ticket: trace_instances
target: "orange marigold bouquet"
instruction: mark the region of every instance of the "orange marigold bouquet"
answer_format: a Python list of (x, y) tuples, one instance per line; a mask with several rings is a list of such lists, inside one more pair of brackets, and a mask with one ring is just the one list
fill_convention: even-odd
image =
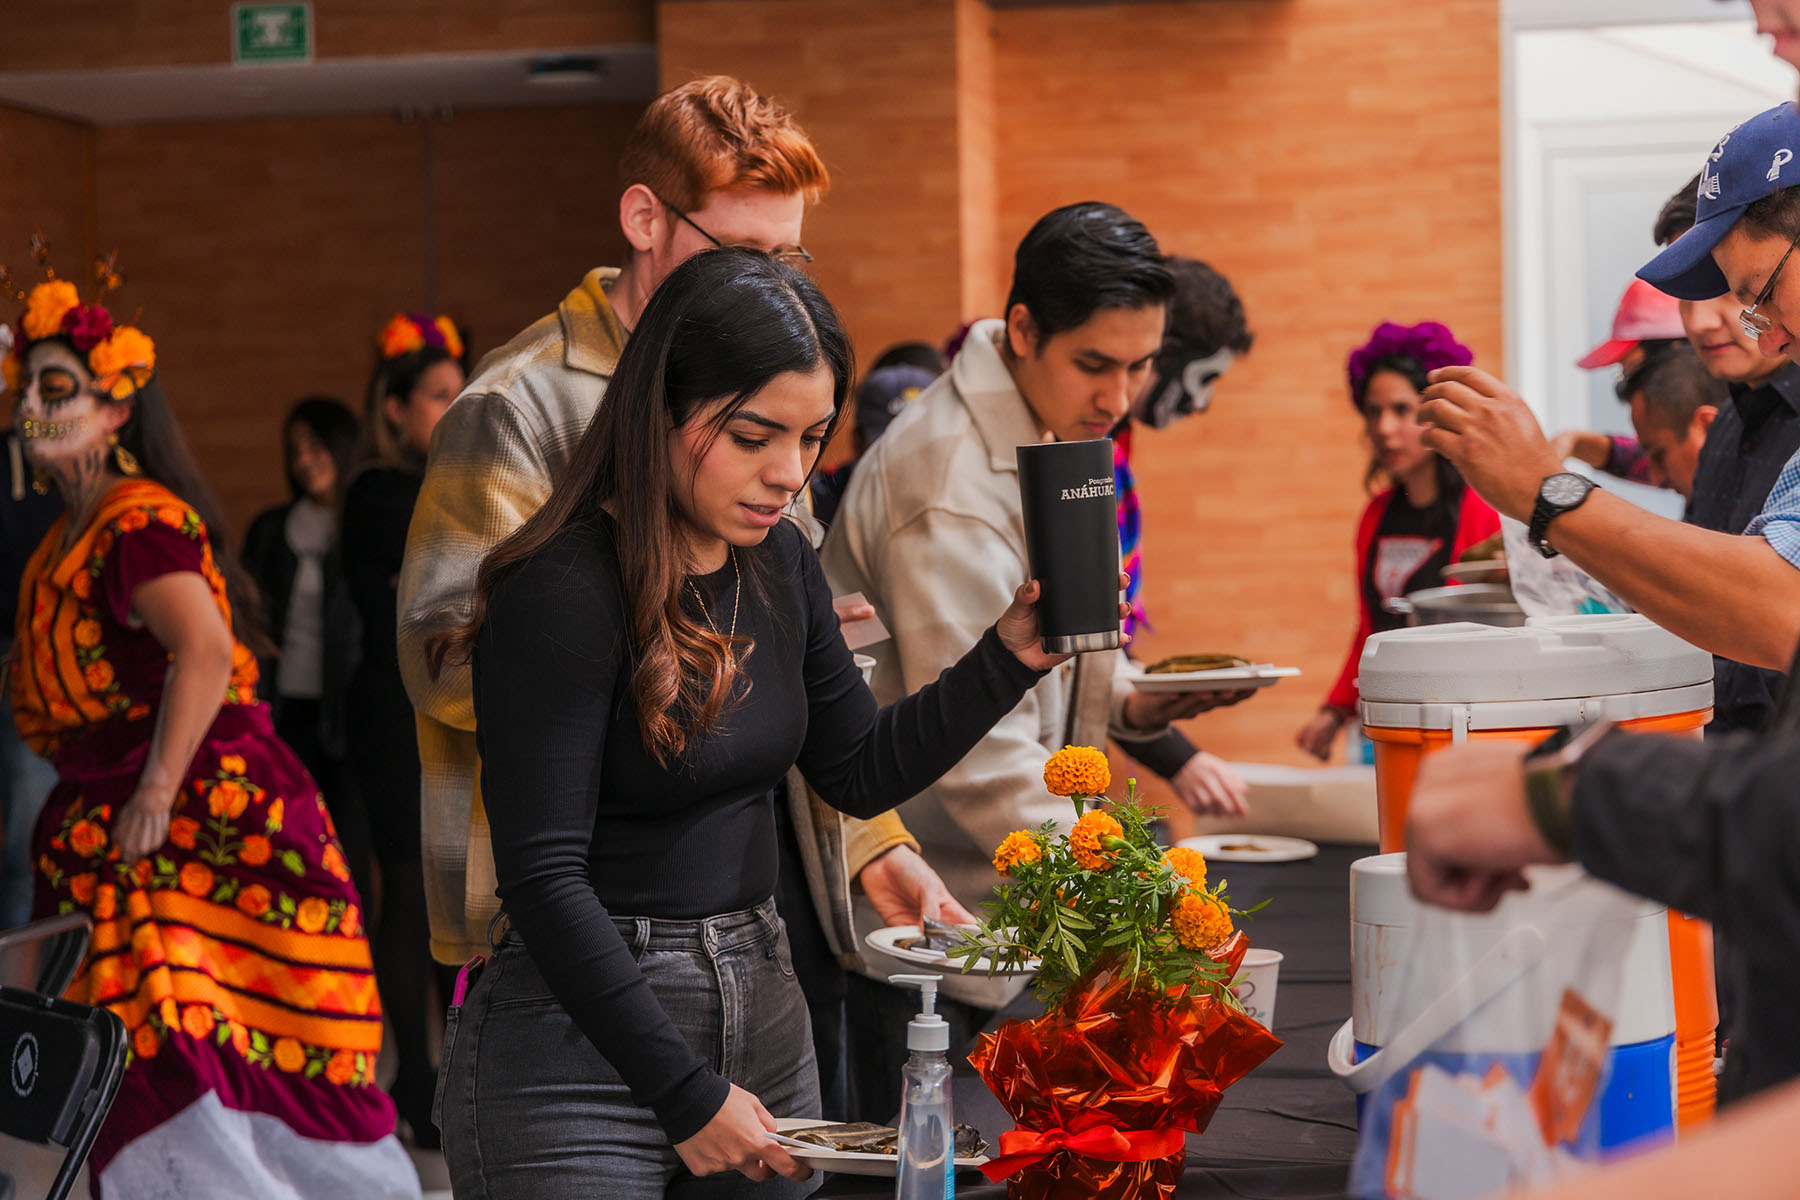
[(1020, 1127), (1000, 1136), (1000, 1154), (983, 1169), (993, 1179), (1007, 1178), (1013, 1200), (1172, 1198), (1184, 1164), (1184, 1135), (1205, 1130), (1226, 1089), (1280, 1047), (1280, 1040), (1246, 1014), (1228, 986), (1249, 943), (1233, 922), (1249, 914), (1232, 908), (1225, 879), (1209, 884), (1205, 857), (1192, 849), (1161, 850), (1132, 781), (1122, 802), (1104, 801), (1111, 779), (1104, 754), (1090, 747), (1064, 747), (1045, 763), (1046, 788), (1073, 801), (1078, 819), (1065, 836), (1053, 825), (1010, 833), (995, 851), (994, 866), (1006, 877), (982, 922), (952, 954), (968, 965), (985, 958), (993, 971), (1037, 968), (1036, 991), (1048, 1011), (1036, 1020), (1007, 1022), (983, 1038), (970, 1060)]

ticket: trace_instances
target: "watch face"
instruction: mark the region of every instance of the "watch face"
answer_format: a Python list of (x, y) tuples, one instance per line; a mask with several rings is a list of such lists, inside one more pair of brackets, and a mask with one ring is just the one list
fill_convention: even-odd
[(1575, 503), (1582, 499), (1594, 486), (1592, 482), (1581, 476), (1573, 473), (1558, 473), (1547, 478), (1542, 485), (1540, 496), (1550, 505), (1561, 508)]

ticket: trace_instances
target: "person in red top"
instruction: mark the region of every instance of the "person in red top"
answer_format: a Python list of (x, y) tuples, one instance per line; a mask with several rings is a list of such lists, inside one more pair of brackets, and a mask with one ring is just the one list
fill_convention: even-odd
[(1455, 468), (1424, 444), (1416, 415), (1430, 370), (1471, 363), (1473, 356), (1442, 323), (1425, 322), (1410, 327), (1384, 321), (1348, 359), (1351, 398), (1363, 419), (1374, 452), (1366, 479), (1371, 490), (1382, 483), (1363, 513), (1355, 538), (1360, 618), (1344, 667), (1324, 706), (1297, 733), (1298, 746), (1321, 760), (1327, 759), (1337, 734), (1357, 710), (1356, 677), (1364, 643), (1371, 634), (1399, 627), (1405, 619), (1384, 612), (1382, 601), (1443, 584), (1440, 571), (1472, 545), (1500, 532), (1498, 514), (1462, 481)]

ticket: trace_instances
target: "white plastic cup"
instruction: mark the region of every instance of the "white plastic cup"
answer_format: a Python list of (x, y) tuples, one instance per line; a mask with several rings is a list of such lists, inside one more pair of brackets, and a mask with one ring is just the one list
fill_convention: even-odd
[(1252, 948), (1245, 953), (1240, 968), (1231, 985), (1234, 994), (1250, 1016), (1266, 1028), (1273, 1030), (1279, 971), (1283, 956), (1280, 951)]
[(857, 668), (861, 671), (865, 684), (871, 684), (873, 672), (877, 661), (871, 656), (860, 654), (853, 654), (853, 661)]

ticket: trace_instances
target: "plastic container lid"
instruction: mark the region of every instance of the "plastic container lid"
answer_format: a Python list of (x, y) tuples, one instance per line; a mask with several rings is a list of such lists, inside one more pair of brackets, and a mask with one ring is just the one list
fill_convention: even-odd
[[(1365, 707), (1364, 722), (1375, 727), (1446, 728), (1451, 722), (1444, 705), (1494, 706), (1470, 721), (1468, 728), (1501, 728), (1564, 723), (1581, 715), (1629, 719), (1705, 709), (1711, 705), (1712, 657), (1636, 613), (1534, 618), (1523, 627), (1504, 628), (1466, 623), (1420, 626), (1370, 636), (1360, 661), (1358, 685)], [(1534, 710), (1517, 706), (1544, 702), (1612, 699), (1583, 714)]]

